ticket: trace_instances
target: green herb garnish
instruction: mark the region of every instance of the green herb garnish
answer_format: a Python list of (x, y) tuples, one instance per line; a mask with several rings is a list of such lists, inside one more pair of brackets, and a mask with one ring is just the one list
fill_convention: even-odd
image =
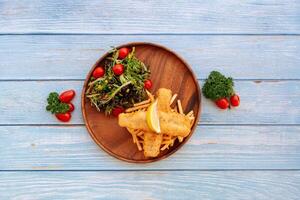
[(51, 112), (52, 114), (65, 113), (69, 110), (69, 105), (65, 103), (61, 103), (59, 99), (59, 94), (55, 92), (51, 92), (48, 97), (47, 99), (48, 105), (46, 106), (46, 110)]
[(205, 97), (210, 99), (214, 101), (223, 98), (228, 98), (234, 94), (234, 92), (233, 85), (234, 87), (233, 79), (230, 77), (226, 77), (219, 72), (217, 71), (212, 71), (209, 76), (206, 80), (204, 85), (202, 89), (203, 93)]

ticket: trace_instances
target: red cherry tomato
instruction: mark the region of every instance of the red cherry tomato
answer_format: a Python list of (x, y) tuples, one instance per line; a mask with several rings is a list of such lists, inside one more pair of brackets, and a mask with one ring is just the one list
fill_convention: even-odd
[(68, 113), (69, 112), (73, 112), (75, 108), (75, 107), (72, 103), (68, 103), (69, 107)]
[(150, 80), (146, 80), (144, 83), (144, 88), (149, 90), (150, 89), (152, 88), (152, 81)]
[(229, 107), (229, 103), (227, 99), (226, 98), (222, 98), (220, 99), (215, 102), (218, 107), (222, 109), (227, 109)]
[(55, 114), (56, 118), (61, 121), (63, 122), (67, 122), (70, 121), (71, 117), (71, 115), (68, 111), (67, 113), (63, 113)]
[(130, 50), (128, 48), (124, 47), (119, 49), (119, 54), (118, 58), (121, 59), (122, 59), (126, 58), (129, 53)]
[(121, 64), (117, 64), (115, 65), (114, 65), (112, 69), (115, 75), (119, 75), (123, 74), (124, 70), (124, 66)]
[(75, 95), (75, 91), (73, 90), (68, 90), (60, 94), (59, 99), (60, 101), (64, 103), (68, 103), (73, 99)]
[(235, 107), (239, 106), (240, 102), (240, 100), (239, 96), (235, 94), (236, 95), (231, 96), (230, 99), (231, 105)]
[(104, 68), (102, 67), (97, 67), (93, 72), (93, 77), (96, 78), (96, 79), (101, 77), (104, 76), (105, 72)]
[(116, 107), (112, 110), (112, 114), (117, 117), (119, 114), (124, 112), (125, 111), (124, 108), (120, 107)]

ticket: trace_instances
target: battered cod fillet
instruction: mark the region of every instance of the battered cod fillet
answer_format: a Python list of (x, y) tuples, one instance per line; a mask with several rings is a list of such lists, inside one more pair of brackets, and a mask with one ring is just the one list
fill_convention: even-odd
[[(143, 143), (144, 153), (145, 157), (156, 157), (160, 153), (160, 149), (163, 138), (163, 134), (159, 134), (151, 132), (145, 132), (144, 135), (144, 145)], [(158, 101), (158, 111), (168, 112), (172, 110), (171, 109), (169, 105), (172, 95), (172, 91), (164, 88), (160, 88), (156, 93)]]
[(158, 111), (167, 112), (171, 112), (170, 101), (172, 97), (172, 91), (168, 89), (162, 88), (161, 88), (157, 91), (156, 95), (157, 93), (158, 105)]
[(163, 135), (162, 134), (158, 134), (151, 132), (145, 132), (144, 135), (144, 145), (143, 143), (144, 153), (145, 157), (155, 157), (160, 153), (160, 149), (163, 137)]
[[(188, 117), (182, 114), (176, 113), (172, 113), (160, 112), (159, 110), (159, 117), (161, 132), (163, 134), (168, 134), (174, 136), (180, 136), (185, 137), (189, 134), (190, 130), (190, 122)], [(136, 111), (138, 112), (130, 113), (121, 113), (119, 116), (119, 125), (122, 127), (126, 127), (136, 129), (140, 129), (147, 132), (151, 132), (147, 124), (146, 117), (146, 112), (144, 111)]]

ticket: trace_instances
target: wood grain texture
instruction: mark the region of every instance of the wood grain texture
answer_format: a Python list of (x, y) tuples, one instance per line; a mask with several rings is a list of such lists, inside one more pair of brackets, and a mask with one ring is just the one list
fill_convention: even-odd
[(54, 199), (126, 199), (130, 200), (137, 199), (181, 199), (224, 199), (222, 200), (242, 199), (253, 200), (268, 199), (277, 200), (286, 199), (295, 200), (299, 199), (300, 193), (299, 187), (300, 181), (300, 175), (299, 171), (249, 172), (221, 172), (201, 172), (203, 171), (193, 172), (182, 171), (162, 172), (145, 172), (142, 171), (138, 172), (46, 172), (42, 173), (38, 172), (0, 172), (0, 199), (19, 199), (26, 200), (43, 199), (47, 200)]
[[(298, 81), (236, 81), (235, 89), (241, 98), (241, 104), (238, 108), (226, 111), (221, 111), (210, 101), (204, 98), (202, 102), (202, 111), (200, 123), (205, 124), (300, 124), (300, 107), (299, 94), (300, 82)], [(52, 91), (56, 91), (60, 92), (64, 90), (74, 88), (78, 96), (74, 98), (75, 111), (72, 119), (69, 124), (83, 124), (80, 108), (80, 100), (79, 96), (81, 92), (83, 81), (5, 81), (0, 83), (0, 108), (1, 112), (6, 114), (0, 115), (0, 124), (59, 124), (59, 122), (45, 110), (47, 95)]]
[[(111, 1), (81, 0), (69, 1), (27, 0), (23, 1), (9, 0), (0, 0), (0, 165), (0, 199), (162, 199), (261, 199), (299, 199), (300, 193), (300, 115), (299, 91), (300, 87), (299, 53), (300, 49), (300, 0), (254, 0), (236, 1), (232, 0), (192, 1), (156, 1), (124, 0)], [(216, 109), (212, 103), (203, 98), (203, 111), (202, 120), (191, 140), (177, 153), (163, 161), (144, 165), (137, 165), (121, 162), (107, 155), (90, 138), (83, 124), (80, 112), (78, 95), (75, 101), (76, 109), (71, 123), (62, 125), (44, 110), (47, 96), (50, 91), (60, 91), (74, 87), (79, 95), (85, 76), (96, 60), (112, 45), (118, 45), (133, 41), (145, 41), (159, 43), (172, 49), (182, 56), (192, 67), (199, 79), (205, 78), (211, 70), (215, 69), (239, 79), (236, 83), (236, 89), (241, 97), (241, 107), (225, 112)], [(258, 81), (261, 79), (271, 79), (275, 81)], [(26, 170), (24, 171), (8, 171), (4, 170)], [(101, 170), (92, 172), (83, 170)], [(48, 79), (53, 81), (38, 81)]]
[(90, 81), (95, 68), (101, 66), (105, 66), (105, 62), (108, 62), (107, 57), (111, 57), (113, 55), (107, 53), (96, 62), (88, 74), (84, 84), (81, 96), (81, 106), (83, 118), (85, 124), (94, 141), (104, 150), (113, 156), (124, 161), (135, 163), (145, 163), (157, 161), (165, 158), (174, 153), (185, 144), (192, 135), (198, 123), (201, 111), (201, 92), (195, 75), (191, 70), (190, 66), (183, 59), (166, 47), (151, 43), (130, 43), (117, 47), (117, 49), (124, 47), (131, 48), (129, 49), (135, 48), (135, 56), (148, 67), (151, 72), (150, 78), (153, 83), (153, 87), (149, 90), (155, 95), (159, 88), (166, 88), (171, 90), (171, 94), (178, 94), (177, 98), (181, 100), (182, 108), (186, 114), (192, 110), (194, 113), (195, 118), (191, 127), (189, 127), (190, 132), (181, 143), (176, 141), (173, 146), (163, 151), (161, 151), (157, 157), (151, 158), (145, 156), (143, 151), (138, 150), (132, 140), (132, 135), (124, 128), (119, 126), (118, 119), (115, 117), (108, 117), (103, 112), (99, 113), (95, 106), (91, 106), (91, 101), (86, 96), (86, 91), (88, 90)]
[(0, 36), (0, 80), (15, 79), (84, 79), (86, 75), (98, 58), (106, 52), (113, 45), (117, 45), (127, 43), (133, 41), (145, 41), (152, 42), (164, 45), (175, 51), (189, 63), (198, 78), (204, 79), (208, 76), (209, 72), (215, 69), (239, 79), (300, 79), (300, 69), (299, 71), (300, 60), (298, 55), (300, 51), (300, 36), (251, 36), (197, 35), (87, 35), (27, 35), (23, 36), (19, 35), (15, 36)]
[(0, 6), (0, 33), (110, 33), (122, 34), (135, 33), (177, 33), (244, 33), (300, 33), (299, 18), (300, 20), (300, 3), (296, 0), (254, 0), (236, 1), (232, 0), (220, 1), (215, 0), (213, 1), (178, 1), (174, 2), (170, 0), (164, 1), (146, 1), (132, 0), (124, 1), (120, 0), (116, 1), (99, 1), (95, 0), (89, 1), (83, 0), (68, 1), (28, 0), (24, 1), (10, 0), (2, 0)]
[(1, 160), (0, 165), (0, 170), (144, 170), (174, 170), (178, 169), (193, 170), (220, 170), (224, 169), (229, 170), (235, 169), (249, 170), (253, 169), (257, 170), (264, 169), (300, 169), (300, 126), (208, 126), (198, 126), (195, 132), (189, 141), (178, 151), (167, 159), (158, 162), (147, 164), (131, 164), (120, 161), (110, 156), (95, 144), (84, 126), (44, 126), (40, 127), (34, 126), (9, 126), (5, 127), (0, 127), (0, 135), (1, 147), (0, 156)]

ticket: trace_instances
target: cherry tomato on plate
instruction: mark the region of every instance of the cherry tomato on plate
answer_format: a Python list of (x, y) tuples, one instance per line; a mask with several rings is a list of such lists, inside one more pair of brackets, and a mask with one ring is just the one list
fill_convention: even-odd
[(119, 54), (118, 58), (121, 59), (122, 59), (126, 58), (130, 51), (129, 48), (124, 47), (119, 49)]
[(236, 95), (231, 96), (230, 99), (231, 105), (235, 107), (239, 106), (240, 102), (240, 100), (239, 96), (235, 94)]
[(144, 83), (144, 88), (149, 90), (150, 89), (152, 88), (152, 81), (148, 79), (148, 81), (147, 79)]
[(60, 101), (64, 103), (68, 103), (73, 99), (75, 95), (75, 91), (73, 90), (68, 90), (60, 94), (59, 99)]
[(73, 112), (75, 108), (75, 107), (72, 103), (68, 103), (69, 108), (68, 112)]
[(117, 64), (115, 65), (114, 65), (112, 69), (115, 75), (119, 75), (123, 74), (124, 70), (124, 66), (121, 64)]
[(222, 98), (220, 99), (215, 102), (218, 107), (222, 109), (227, 109), (229, 107), (229, 103), (227, 99), (226, 98)]
[(67, 113), (63, 113), (55, 114), (56, 118), (61, 121), (63, 122), (67, 122), (70, 121), (71, 117), (71, 115), (68, 111)]
[(115, 107), (114, 109), (113, 107), (112, 114), (117, 117), (119, 114), (124, 112), (125, 111), (124, 108), (120, 107)]
[(104, 68), (102, 67), (98, 67), (94, 69), (96, 70), (93, 71), (93, 77), (96, 78), (96, 79), (101, 77), (104, 76), (105, 72)]

